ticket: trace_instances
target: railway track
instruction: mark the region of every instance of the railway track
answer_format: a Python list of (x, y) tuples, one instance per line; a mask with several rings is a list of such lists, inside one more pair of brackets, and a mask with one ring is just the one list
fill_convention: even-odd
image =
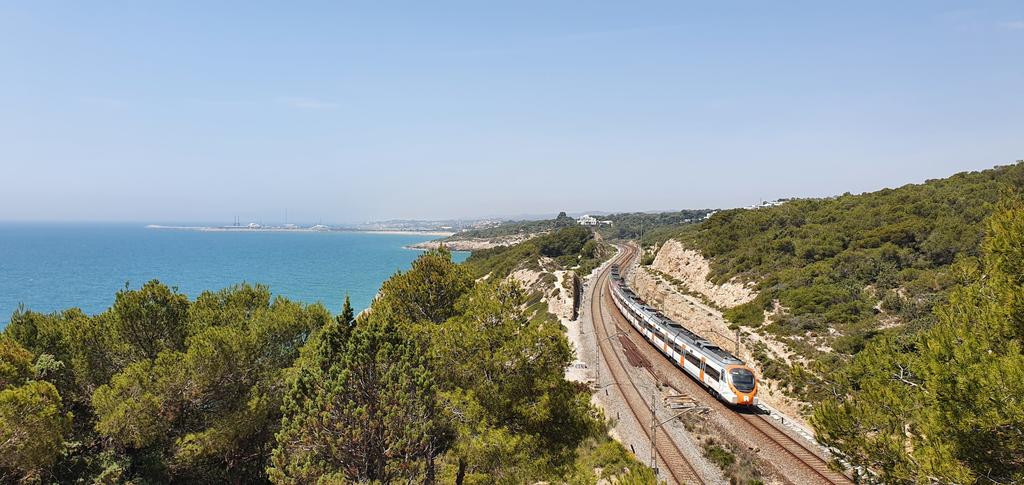
[(837, 484), (848, 484), (852, 482), (849, 478), (831, 469), (823, 459), (797, 440), (777, 428), (762, 415), (758, 414), (736, 413), (740, 416), (763, 436), (775, 444), (786, 453), (805, 465), (807, 469), (811, 470), (826, 483)]
[[(628, 407), (644, 431), (646, 437), (650, 439), (654, 435), (657, 457), (677, 484), (704, 484), (703, 480), (692, 466), (673, 439), (664, 432), (658, 433), (649, 426), (653, 421), (650, 404), (645, 400), (642, 393), (630, 376), (620, 354), (613, 346), (612, 340), (609, 336), (609, 329), (614, 329), (612, 336), (618, 335), (622, 338), (618, 325), (613, 322), (610, 327), (602, 312), (601, 295), (605, 294), (609, 272), (606, 268), (598, 277), (591, 300), (590, 312), (599, 344), (599, 349)], [(622, 342), (624, 349), (631, 345), (633, 352), (627, 356), (632, 366), (652, 365), (647, 359), (641, 355), (631, 341)], [(630, 247), (625, 247), (624, 254), (616, 260), (621, 264), (629, 261), (636, 251)]]
[[(772, 463), (789, 482), (798, 484), (807, 483), (808, 478), (816, 478), (815, 482), (831, 484), (853, 484), (850, 478), (832, 469), (824, 459), (798, 440), (776, 427), (765, 415), (739, 411), (727, 406), (707, 393), (701, 385), (673, 365), (647, 342), (643, 353), (634, 347), (634, 353), (641, 354), (630, 359), (641, 359), (651, 366), (650, 370), (664, 376), (670, 376), (672, 381), (682, 386), (677, 386), (670, 383), (673, 387), (687, 387), (690, 395), (699, 396), (703, 404), (713, 409), (731, 423), (736, 425), (737, 432), (749, 438), (755, 435), (761, 437), (758, 441), (775, 449), (775, 451), (789, 458), (786, 463)], [(602, 299), (612, 313), (615, 327), (623, 330), (626, 335), (619, 338), (625, 338), (634, 333), (634, 329), (617, 310), (609, 295), (604, 295)], [(805, 470), (804, 479), (794, 478), (794, 465)], [(630, 244), (623, 250), (628, 252), (622, 261), (628, 261), (636, 251)], [(624, 324), (620, 328), (619, 321)], [(622, 264), (623, 270), (627, 266)]]

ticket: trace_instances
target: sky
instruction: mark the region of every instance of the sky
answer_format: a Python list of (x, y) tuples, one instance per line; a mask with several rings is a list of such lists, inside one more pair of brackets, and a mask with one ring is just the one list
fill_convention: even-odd
[(441, 219), (570, 212), (736, 207), (776, 198), (857, 193), (1006, 164), (1024, 158), (1024, 1), (751, 2), (520, 1), (138, 2), (0, 2), (0, 221), (232, 222), (283, 220), (338, 223), (397, 218)]

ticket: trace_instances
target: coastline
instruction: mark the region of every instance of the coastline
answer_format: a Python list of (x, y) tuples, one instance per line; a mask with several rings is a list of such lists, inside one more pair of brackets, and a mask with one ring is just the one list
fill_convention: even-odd
[(310, 232), (329, 233), (334, 232), (401, 235), (414, 235), (447, 237), (456, 233), (444, 231), (387, 230), (373, 230), (326, 228), (303, 228), (267, 227), (253, 228), (242, 226), (237, 227), (229, 226), (222, 227), (210, 226), (171, 226), (151, 224), (144, 227), (147, 229), (189, 231), (208, 232), (301, 232), (306, 233)]
[(455, 234), (454, 232), (438, 231), (426, 231), (404, 230), (353, 230), (347, 232), (354, 232), (376, 234), (412, 235), (434, 236), (445, 237), (451, 236)]
[(540, 234), (520, 234), (487, 238), (476, 238), (454, 239), (447, 240), (443, 239), (435, 239), (412, 244), (406, 247), (407, 249), (422, 250), (427, 250), (434, 249), (443, 244), (450, 250), (455, 251), (473, 251), (492, 248), (500, 246), (512, 246), (523, 242)]

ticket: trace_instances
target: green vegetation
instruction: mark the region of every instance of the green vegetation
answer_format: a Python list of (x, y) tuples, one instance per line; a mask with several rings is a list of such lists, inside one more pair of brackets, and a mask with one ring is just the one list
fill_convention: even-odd
[[(620, 213), (597, 217), (598, 219), (612, 221), (611, 225), (600, 225), (596, 229), (605, 239), (636, 239), (642, 234), (676, 233), (680, 226), (701, 221), (712, 210), (702, 209), (659, 213)], [(508, 221), (494, 227), (466, 231), (453, 235), (447, 239), (490, 238), (513, 235), (545, 233), (563, 228), (577, 225), (575, 219), (562, 212), (555, 219), (528, 221)]]
[[(798, 396), (812, 402), (831, 393), (830, 383), (823, 379), (849, 363), (850, 357), (863, 349), (870, 341), (884, 335), (914, 334), (935, 324), (932, 308), (946, 296), (955, 281), (950, 271), (954, 258), (977, 257), (985, 218), (991, 214), (993, 205), (1010, 190), (1024, 189), (1024, 163), (984, 171), (959, 174), (949, 178), (870, 193), (815, 200), (796, 200), (768, 209), (720, 211), (703, 224), (678, 230), (672, 235), (712, 259), (712, 279), (720, 283), (733, 278), (758, 282), (759, 297), (751, 302), (725, 311), (725, 316), (737, 324), (757, 328), (764, 323), (764, 311), (774, 312), (761, 331), (770, 332), (812, 363), (811, 368), (791, 368), (776, 374), (789, 381)], [(782, 309), (776, 312), (776, 301)]]
[(504, 222), (496, 226), (482, 229), (475, 229), (461, 232), (446, 239), (484, 238), (491, 238), (505, 236), (527, 234), (535, 234), (547, 232), (558, 229), (577, 225), (575, 219), (569, 216), (564, 212), (560, 212), (555, 219), (539, 220), (510, 221)]
[(504, 278), (525, 264), (534, 269), (540, 269), (539, 262), (541, 257), (551, 258), (563, 268), (572, 269), (578, 274), (587, 275), (612, 253), (595, 241), (593, 231), (582, 226), (572, 225), (551, 233), (536, 237), (514, 246), (504, 246), (474, 251), (465, 263), (476, 278), (489, 274), (496, 278)]
[(44, 380), (37, 380), (45, 370), (32, 367), (32, 354), (10, 338), (0, 336), (0, 481), (40, 481), (57, 460), (62, 449), (63, 438), (70, 428), (71, 414), (63, 411), (61, 399), (53, 384)]
[[(45, 459), (17, 460), (15, 470), (26, 481), (46, 480), (62, 482), (102, 480), (109, 482), (150, 481), (259, 481), (264, 477), (269, 448), (280, 421), (284, 379), (307, 338), (329, 320), (328, 312), (319, 305), (305, 306), (272, 297), (265, 287), (243, 285), (216, 292), (206, 292), (193, 301), (154, 280), (138, 290), (121, 290), (109, 310), (90, 318), (76, 309), (53, 315), (17, 311), (5, 331), (5, 338), (22, 344), (37, 365), (35, 387), (24, 390), (56, 406), (71, 420), (71, 427), (46, 426), (47, 431), (28, 435), (26, 449), (38, 457), (45, 450), (56, 455)], [(5, 400), (0, 405), (0, 417), (19, 405)], [(3, 430), (30, 431), (23, 424)], [(32, 463), (36, 470), (16, 469)]]
[(402, 335), (398, 318), (378, 305), (375, 311), (357, 323), (347, 316), (325, 326), (315, 347), (291, 384), (285, 404), (282, 429), (278, 432), (269, 475), (274, 483), (302, 484), (322, 481), (333, 483), (361, 480), (385, 482), (408, 481), (425, 474), (447, 439), (443, 425), (439, 419), (437, 387), (421, 343)]
[(653, 264), (656, 254), (654, 251), (650, 251), (645, 247), (641, 256), (640, 265), (645, 266), (649, 266)]
[(838, 448), (851, 463), (865, 466), (889, 483), (929, 482), (934, 483), (1019, 483), (1024, 481), (1024, 406), (1019, 396), (1024, 395), (1024, 239), (1024, 205), (1017, 199), (1006, 203), (989, 219), (980, 257), (964, 257), (956, 266), (957, 288), (935, 309), (936, 324), (915, 335), (888, 335), (871, 342), (836, 379), (838, 399), (825, 399), (816, 409), (812, 421), (822, 442)]
[(613, 221), (611, 226), (598, 226), (598, 232), (607, 239), (638, 239), (641, 235), (656, 234), (677, 229), (680, 227), (701, 221), (712, 210), (706, 209), (684, 210), (674, 212), (652, 213), (620, 213), (601, 217), (601, 219)]
[(730, 484), (745, 485), (763, 485), (763, 478), (755, 463), (759, 460), (755, 450), (741, 448), (729, 443), (721, 441), (721, 430), (716, 426), (709, 425), (708, 416), (699, 408), (691, 408), (677, 417), (688, 433), (698, 441), (705, 457), (722, 471), (722, 475)]
[(396, 275), (386, 283), (370, 311), (357, 319), (349, 336), (346, 324), (329, 324), (319, 336), (334, 343), (319, 346), (303, 364), (292, 384), (270, 476), (277, 483), (380, 481), (419, 481), (451, 483), (519, 483), (548, 480), (593, 484), (595, 468), (605, 470), (602, 476), (618, 475), (629, 469), (643, 469), (607, 436), (602, 415), (589, 404), (589, 390), (562, 378), (573, 354), (556, 321), (532, 318), (525, 292), (515, 284), (503, 282), (474, 284), (472, 275), (464, 267), (451, 263), (448, 253), (437, 251), (424, 254), (409, 272)]
[[(163, 483), (173, 482), (294, 483), (406, 482), (441, 483), (591, 483), (611, 476), (642, 484), (650, 472), (608, 437), (604, 416), (589, 403), (591, 391), (562, 377), (573, 355), (560, 326), (513, 282), (476, 283), (469, 267), (452, 263), (449, 254), (442, 250), (424, 253), (409, 270), (386, 281), (371, 309), (356, 318), (347, 300), (340, 315), (333, 317), (320, 305), (303, 305), (272, 296), (266, 287), (243, 285), (200, 295), (195, 301), (155, 281), (119, 292), (111, 309), (92, 317), (75, 309), (49, 315), (19, 310), (0, 338), (0, 482)], [(590, 239), (564, 235), (537, 247), (546, 254), (582, 251)]]
[[(1024, 163), (865, 194), (814, 200), (795, 200), (772, 208), (722, 211), (700, 225), (665, 230), (644, 239), (646, 244), (657, 245), (671, 236), (700, 251), (712, 261), (712, 279), (719, 283), (733, 278), (758, 282), (759, 298), (724, 312), (734, 323), (771, 333), (807, 362), (807, 366), (774, 358), (762, 343), (751, 348), (764, 377), (781, 381), (784, 390), (815, 405), (811, 421), (821, 441), (835, 448), (843, 459), (858, 466), (864, 480), (891, 483), (1016, 483), (1024, 480), (1024, 411), (1018, 398), (1024, 391), (1024, 207), (1018, 195), (1024, 186)], [(707, 448), (708, 456), (726, 466), (727, 457), (722, 449)]]
[(729, 469), (736, 461), (735, 455), (726, 447), (719, 445), (713, 438), (709, 438), (702, 443), (704, 454), (710, 461), (723, 470)]

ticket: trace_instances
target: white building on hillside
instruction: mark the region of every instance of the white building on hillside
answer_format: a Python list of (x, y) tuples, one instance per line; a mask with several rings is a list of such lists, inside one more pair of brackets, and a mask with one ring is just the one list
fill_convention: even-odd
[(599, 220), (595, 217), (590, 215), (583, 215), (577, 219), (578, 224), (584, 226), (612, 225), (614, 221), (608, 220)]
[(771, 201), (766, 201), (762, 200), (759, 204), (744, 207), (744, 209), (752, 210), (757, 209), (768, 208), (778, 206), (783, 204), (793, 199), (779, 199)]

